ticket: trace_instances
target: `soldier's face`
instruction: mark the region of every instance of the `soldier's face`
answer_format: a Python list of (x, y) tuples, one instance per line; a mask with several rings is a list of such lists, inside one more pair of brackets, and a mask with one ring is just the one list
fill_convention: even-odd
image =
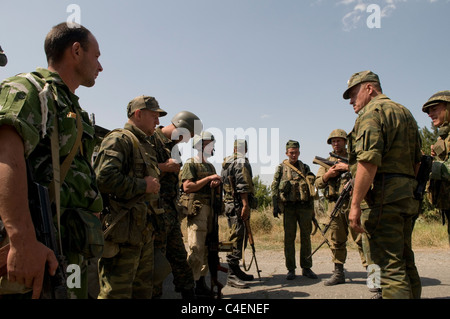
[(299, 148), (288, 148), (286, 152), (286, 154), (288, 158), (290, 163), (292, 164), (296, 163), (300, 154)]
[(442, 102), (438, 104), (428, 108), (428, 115), (431, 119), (433, 123), (434, 126), (438, 127), (444, 123), (446, 114), (446, 103)]
[(151, 136), (155, 131), (156, 126), (159, 124), (159, 114), (158, 112), (147, 109), (139, 109), (141, 110), (136, 110), (135, 114), (136, 124), (146, 135)]
[(333, 150), (336, 154), (339, 154), (344, 151), (346, 144), (346, 140), (343, 138), (337, 137), (331, 139), (331, 143)]
[(87, 48), (81, 48), (82, 55), (78, 69), (78, 71), (80, 78), (80, 84), (87, 87), (91, 87), (94, 86), (97, 77), (99, 73), (103, 71), (103, 69), (99, 61), (100, 51), (98, 43), (94, 36), (91, 33), (89, 36), (89, 44)]
[(370, 93), (371, 89), (370, 85), (366, 83), (362, 83), (352, 88), (349, 92), (350, 99), (350, 103), (353, 107), (355, 113), (357, 114), (362, 108), (368, 104), (371, 99)]

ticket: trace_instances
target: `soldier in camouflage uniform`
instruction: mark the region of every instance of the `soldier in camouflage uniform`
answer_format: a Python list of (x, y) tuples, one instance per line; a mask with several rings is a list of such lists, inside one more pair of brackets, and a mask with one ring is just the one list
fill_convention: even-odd
[[(357, 245), (363, 266), (367, 266), (362, 248), (362, 243), (361, 236), (348, 226), (349, 203), (347, 201), (342, 207), (340, 212), (331, 222), (329, 230), (329, 239), (333, 256), (332, 260), (335, 266), (332, 277), (324, 283), (327, 286), (345, 283), (345, 275), (343, 267), (347, 256), (347, 250), (346, 245), (349, 233)], [(348, 164), (340, 161), (336, 158), (331, 156), (327, 160), (338, 163), (329, 168), (322, 166), (318, 170), (315, 182), (316, 187), (323, 190), (324, 196), (328, 202), (328, 216), (330, 216), (336, 205), (336, 201), (351, 178), (350, 174), (346, 174), (348, 171)], [(331, 145), (333, 149), (333, 153), (347, 159), (348, 155), (346, 148), (347, 134), (343, 129), (335, 129), (330, 134), (327, 143)]]
[[(229, 267), (229, 272), (227, 284), (233, 287), (242, 289), (250, 287), (244, 281), (252, 281), (254, 276), (246, 273), (240, 269), (239, 263), (243, 256), (244, 243), (245, 237), (245, 226), (244, 221), (250, 218), (250, 210), (256, 208), (255, 201), (252, 169), (248, 160), (245, 156), (248, 150), (248, 145), (246, 140), (239, 139), (234, 142), (234, 153), (224, 159), (221, 173), (224, 185), (224, 208), (230, 230), (230, 236), (229, 241), (234, 243), (232, 252), (226, 256)], [(230, 182), (230, 177), (234, 177), (234, 186), (234, 191)], [(233, 199), (233, 191), (237, 197)]]
[(99, 188), (109, 202), (109, 212), (104, 218), (106, 229), (109, 233), (105, 238), (105, 252), (99, 262), (99, 272), (100, 288), (99, 299), (148, 299), (152, 297), (154, 256), (152, 215), (163, 213), (160, 203), (159, 194), (159, 171), (155, 152), (149, 138), (154, 132), (160, 116), (166, 116), (166, 112), (162, 110), (154, 97), (146, 96), (139, 96), (129, 102), (127, 108), (128, 120), (123, 129), (114, 130), (104, 137), (94, 165)]
[(2, 49), (0, 45), (0, 66), (2, 67), (6, 66), (8, 59), (7, 61), (7, 57), (6, 55)]
[(314, 197), (316, 193), (314, 184), (315, 176), (311, 171), (309, 166), (298, 160), (300, 153), (300, 146), (298, 141), (289, 140), (286, 145), (286, 154), (289, 158), (277, 167), (271, 187), (273, 198), (273, 214), (276, 219), (281, 212), (283, 215), (283, 222), (285, 234), (284, 241), (285, 260), (288, 273), (286, 279), (292, 281), (295, 277), (296, 262), (295, 261), (295, 241), (298, 223), (300, 230), (300, 265), (302, 269), (302, 275), (312, 279), (317, 279), (317, 275), (311, 270), (312, 266), (311, 246), (312, 219), (314, 212)]
[(192, 270), (194, 278), (196, 282), (195, 293), (198, 297), (212, 297), (210, 288), (206, 285), (205, 278), (208, 272), (207, 252), (206, 239), (212, 228), (212, 216), (213, 218), (211, 203), (212, 197), (212, 189), (221, 185), (221, 178), (216, 173), (214, 166), (208, 160), (209, 157), (213, 156), (215, 140), (213, 135), (208, 132), (203, 132), (199, 135), (194, 136), (193, 141), (193, 147), (199, 152), (195, 157), (188, 159), (181, 170), (179, 180), (181, 184), (181, 191), (180, 202), (183, 207), (183, 211), (187, 218), (188, 245), (189, 247), (187, 260)]
[(417, 185), (415, 177), (421, 158), (421, 141), (416, 121), (408, 109), (393, 101), (383, 94), (378, 76), (370, 71), (363, 71), (352, 75), (348, 83), (348, 88), (343, 95), (344, 99), (350, 99), (350, 103), (358, 116), (350, 136), (349, 145), (349, 163), (354, 182), (349, 218), (350, 226), (358, 232), (363, 233), (363, 247), (370, 270), (380, 267), (380, 279), (383, 299), (420, 298), (421, 292), (421, 283), (414, 260), (414, 255), (411, 245), (412, 219), (418, 212), (418, 201), (414, 199), (413, 193)]
[(450, 90), (445, 91), (440, 91), (431, 96), (427, 102), (423, 105), (422, 109), (432, 120), (434, 126), (438, 128), (439, 137), (436, 143), (432, 146), (431, 155), (434, 157), (428, 190), (430, 202), (436, 207), (441, 210), (444, 225), (447, 218), (447, 226), (449, 242), (450, 244), (450, 159), (449, 161), (450, 150)]
[[(155, 219), (158, 225), (155, 237), (154, 247), (161, 250), (168, 260), (171, 266), (174, 280), (175, 290), (181, 293), (183, 299), (191, 299), (195, 297), (194, 290), (195, 284), (191, 268), (187, 262), (187, 255), (182, 235), (180, 222), (181, 218), (176, 207), (176, 201), (178, 198), (178, 175), (182, 164), (179, 155), (177, 144), (180, 142), (187, 143), (192, 136), (202, 131), (202, 124), (199, 118), (193, 113), (187, 111), (183, 111), (176, 114), (172, 119), (170, 125), (157, 127), (155, 133), (150, 139), (155, 149), (161, 173), (160, 180), (161, 188), (160, 192), (165, 214), (157, 215)], [(162, 283), (153, 286), (153, 298), (160, 298), (162, 294)]]
[[(82, 271), (81, 288), (74, 288), (69, 291), (72, 298), (87, 298), (86, 256), (67, 244), (69, 237), (68, 232), (75, 229), (68, 226), (79, 220), (78, 214), (97, 222), (97, 232), (100, 236), (99, 246), (104, 245), (100, 222), (95, 214), (103, 209), (102, 199), (95, 180), (95, 175), (91, 165), (91, 157), (95, 143), (93, 127), (86, 112), (81, 108), (75, 92), (79, 85), (92, 87), (99, 72), (103, 70), (98, 60), (100, 53), (98, 43), (90, 31), (83, 27), (69, 28), (64, 22), (50, 29), (45, 41), (45, 49), (49, 69), (38, 68), (35, 72), (17, 75), (2, 82), (0, 90), (0, 141), (2, 150), (0, 154), (0, 180), (0, 215), (9, 236), (10, 249), (8, 257), (8, 273), (9, 283), (17, 288), (16, 292), (24, 293), (33, 289), (31, 298), (39, 298), (46, 264), (51, 274), (55, 272), (57, 261), (53, 252), (41, 243), (37, 241), (28, 206), (27, 189), (26, 159), (30, 166), (36, 182), (50, 188), (53, 177), (51, 138), (57, 123), (59, 142), (57, 158), (62, 162), (74, 147), (78, 133), (82, 134), (81, 145), (74, 158), (61, 185), (60, 194), (62, 250), (69, 264), (78, 264)], [(3, 292), (8, 285), (6, 277), (0, 279)], [(77, 119), (81, 119), (82, 133), (77, 130)]]

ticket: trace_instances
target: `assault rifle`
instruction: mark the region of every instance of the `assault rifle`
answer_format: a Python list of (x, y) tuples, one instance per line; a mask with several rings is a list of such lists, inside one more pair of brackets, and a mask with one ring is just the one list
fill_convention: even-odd
[(337, 217), (341, 209), (345, 202), (349, 201), (351, 190), (352, 192), (353, 184), (354, 180), (352, 179), (347, 182), (347, 183), (337, 200), (334, 208), (332, 212), (331, 211), (330, 219), (329, 223), (325, 226), (323, 231), (321, 231), (322, 235), (325, 239), (324, 240), (311, 254), (308, 258), (312, 257), (315, 252), (324, 244), (329, 243), (326, 237), (326, 234), (331, 225), (332, 221)]
[[(58, 266), (54, 276), (50, 276), (47, 270), (45, 271), (43, 285), (40, 299), (68, 299), (66, 283), (66, 274), (65, 270), (67, 265), (64, 256), (61, 254), (59, 245), (56, 240), (55, 233), (56, 233), (48, 190), (47, 188), (33, 181), (31, 171), (29, 165), (27, 165), (28, 181), (28, 195), (29, 207), (36, 234), (36, 238), (42, 243), (53, 251), (58, 261)], [(0, 268), (7, 274), (6, 263), (9, 248), (9, 244), (2, 248), (0, 255)]]
[(217, 299), (221, 299), (222, 296), (221, 291), (224, 286), (218, 279), (218, 271), (221, 271), (227, 273), (228, 269), (220, 265), (219, 250), (219, 227), (218, 218), (221, 213), (222, 209), (222, 186), (217, 186), (218, 197), (216, 193), (216, 189), (211, 188), (211, 206), (213, 210), (213, 220), (212, 231), (208, 236), (206, 241), (208, 244), (208, 265), (211, 277), (211, 294), (213, 297), (216, 293), (214, 288), (217, 288)]
[(332, 152), (328, 153), (333, 157), (338, 159), (339, 161), (334, 161), (328, 160), (324, 158), (317, 156), (316, 155), (312, 163), (320, 165), (328, 169), (335, 165), (336, 164), (340, 161), (348, 164), (348, 159), (345, 157), (340, 156)]
[[(244, 222), (245, 230), (245, 247), (247, 242), (247, 240), (250, 245), (252, 249), (252, 258), (248, 267), (245, 265), (245, 261), (243, 261), (245, 271), (248, 271), (250, 268), (254, 260), (258, 276), (260, 282), (261, 278), (260, 274), (261, 270), (259, 269), (256, 257), (256, 251), (253, 237), (252, 233), (249, 219), (245, 220), (240, 219)], [(228, 179), (231, 187), (234, 203), (236, 214), (241, 217), (240, 213), (242, 205), (241, 204), (241, 200), (240, 196), (237, 191), (234, 176), (229, 176)], [(244, 251), (243, 254), (244, 257)]]

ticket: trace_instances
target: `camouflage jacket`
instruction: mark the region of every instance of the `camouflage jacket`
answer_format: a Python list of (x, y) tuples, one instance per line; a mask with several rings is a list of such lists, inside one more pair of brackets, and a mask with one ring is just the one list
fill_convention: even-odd
[[(216, 174), (215, 167), (210, 163), (204, 163), (198, 162), (197, 158), (191, 158), (187, 160), (179, 174), (179, 180), (181, 184), (187, 180), (197, 181), (211, 175)], [(196, 191), (197, 196), (205, 198), (211, 198), (211, 189), (209, 185), (206, 185), (197, 192)], [(182, 189), (182, 187), (179, 188)]]
[[(159, 207), (159, 194), (146, 194), (146, 185), (145, 176), (159, 177), (159, 171), (154, 151), (147, 135), (132, 124), (126, 123), (123, 129), (114, 130), (105, 136), (102, 142), (94, 165), (99, 188), (102, 193), (108, 195), (111, 213), (106, 218), (106, 224), (111, 223), (122, 210), (130, 211), (126, 218), (122, 218), (110, 233), (111, 240), (117, 243), (128, 243), (134, 245), (149, 240), (153, 229), (149, 217), (152, 212), (160, 213), (163, 211)], [(133, 133), (136, 139), (130, 137), (125, 131)], [(142, 146), (143, 152), (139, 146), (138, 142)], [(149, 208), (151, 204), (153, 211)]]
[[(331, 178), (326, 182), (323, 181), (323, 175), (329, 170), (322, 166), (318, 170), (315, 182), (315, 186), (319, 189), (323, 189), (325, 198), (331, 201), (335, 201), (343, 190), (347, 182), (350, 180), (350, 176), (347, 176), (344, 178), (340, 176), (333, 178)], [(338, 160), (338, 159), (331, 156), (326, 159), (334, 162)], [(346, 152), (343, 156), (346, 157), (348, 156)]]
[(300, 174), (286, 163), (290, 162), (286, 160), (278, 166), (273, 179), (272, 186), (271, 184), (272, 197), (276, 197), (278, 201), (285, 202), (306, 202), (313, 203), (315, 192), (311, 187), (314, 182), (315, 178), (308, 165), (299, 160), (293, 166), (302, 174)]
[(385, 204), (413, 196), (413, 191), (416, 186), (415, 175), (415, 165), (421, 161), (421, 141), (416, 121), (408, 109), (401, 105), (392, 101), (383, 94), (379, 94), (368, 103), (359, 114), (352, 131), (349, 135), (349, 163), (352, 176), (356, 177), (356, 162), (367, 162), (377, 165), (377, 174), (371, 189), (361, 207), (366, 208), (370, 205), (374, 204), (373, 200), (380, 200), (382, 197)]
[(428, 191), (431, 196), (431, 202), (438, 208), (448, 210), (450, 209), (450, 161), (449, 157), (450, 153), (450, 126), (448, 123), (447, 125), (439, 128), (439, 136), (438, 140), (434, 146), (434, 149), (437, 153), (434, 159), (430, 179), (430, 183)]
[[(155, 129), (155, 133), (151, 136), (150, 140), (155, 150), (158, 163), (164, 163), (169, 159), (173, 157), (173, 153), (179, 155), (178, 147), (173, 141), (165, 136), (162, 132), (160, 127)], [(168, 202), (170, 202), (176, 199), (178, 191), (178, 173), (172, 172), (161, 172), (160, 181), (161, 186), (160, 191), (161, 197)], [(181, 158), (176, 158), (180, 162), (181, 164)]]
[(53, 73), (46, 69), (38, 68), (34, 73), (20, 74), (3, 81), (0, 88), (0, 125), (9, 125), (14, 126), (17, 132), (23, 139), (25, 156), (29, 159), (36, 182), (48, 187), (53, 177), (53, 172), (50, 141), (55, 119), (58, 119), (59, 139), (59, 157), (62, 161), (71, 151), (75, 142), (77, 134), (76, 121), (76, 112), (80, 114), (83, 126), (82, 145), (82, 152), (77, 153), (61, 187), (61, 210), (62, 214), (65, 208), (79, 208), (94, 212), (100, 212), (103, 207), (102, 198), (98, 190), (91, 162), (92, 153), (95, 145), (94, 130), (87, 113), (80, 107), (77, 96), (72, 93), (57, 73)]
[(247, 158), (240, 154), (234, 152), (234, 154), (225, 158), (222, 164), (222, 169), (221, 174), (223, 183), (224, 197), (224, 202), (229, 202), (233, 201), (232, 188), (229, 180), (229, 176), (234, 176), (235, 184), (236, 189), (237, 193), (246, 193), (250, 194), (250, 200), (252, 200), (254, 194), (253, 175), (251, 166)]

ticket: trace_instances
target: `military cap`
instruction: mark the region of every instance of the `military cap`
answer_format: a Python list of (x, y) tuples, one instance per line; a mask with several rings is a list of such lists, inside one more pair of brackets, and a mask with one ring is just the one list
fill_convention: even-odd
[(359, 72), (358, 73), (354, 73), (351, 77), (348, 82), (348, 87), (346, 91), (344, 92), (343, 97), (344, 99), (348, 99), (350, 98), (349, 93), (350, 89), (351, 89), (357, 85), (364, 82), (376, 82), (380, 83), (380, 81), (378, 75), (369, 70), (365, 71)]
[(450, 101), (450, 90), (446, 90), (444, 91), (440, 91), (432, 95), (424, 105), (423, 104), (422, 110), (423, 112), (428, 113), (428, 108), (432, 106), (436, 105), (442, 102), (447, 103), (449, 103)]
[(157, 101), (154, 97), (141, 95), (137, 97), (130, 101), (127, 107), (127, 112), (129, 119), (135, 111), (139, 109), (147, 109), (158, 112), (160, 113), (160, 117), (167, 115), (167, 112), (161, 109)]
[(286, 150), (288, 150), (290, 148), (300, 148), (299, 142), (298, 141), (290, 140), (286, 143)]

